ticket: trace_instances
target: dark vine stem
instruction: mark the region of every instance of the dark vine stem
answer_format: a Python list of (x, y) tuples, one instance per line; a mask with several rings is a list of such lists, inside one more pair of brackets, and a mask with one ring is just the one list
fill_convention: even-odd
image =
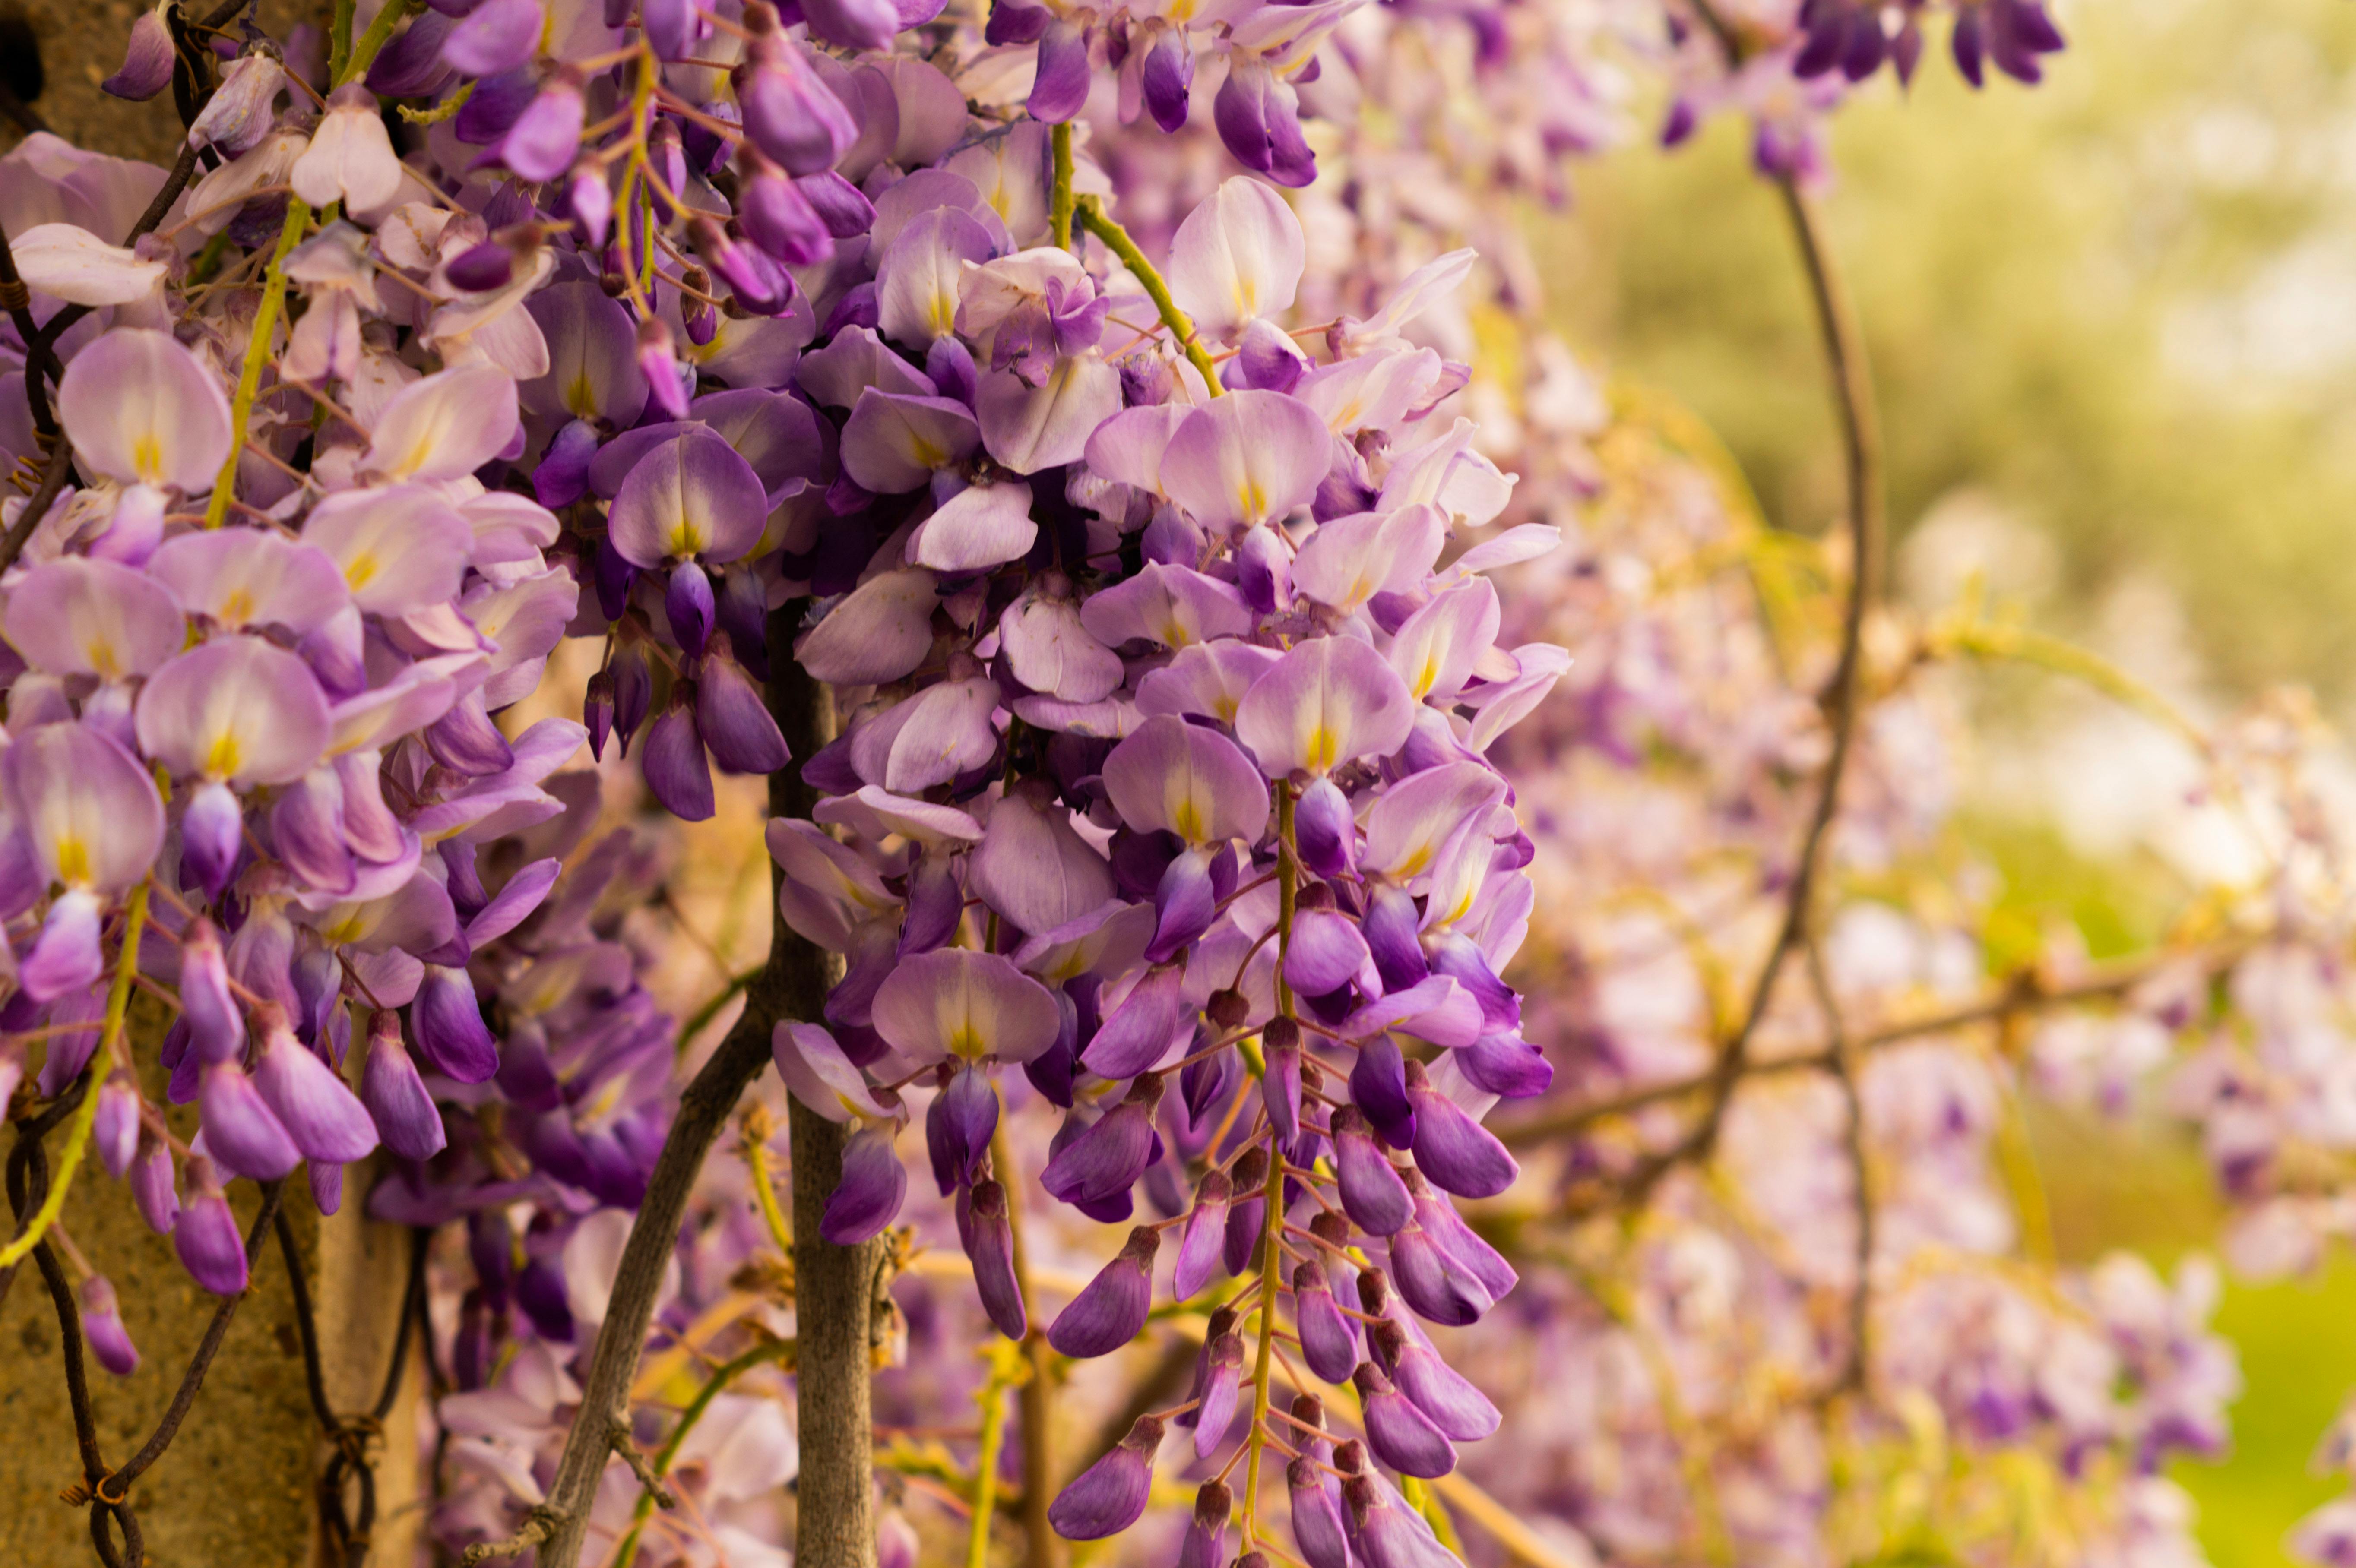
[[(1687, 1160), (1706, 1160), (1714, 1150), (1729, 1104), (1748, 1069), (1751, 1049), (1769, 1010), (1786, 961), (1804, 943), (1810, 928), (1826, 840), (1837, 816), (1841, 786), (1854, 751), (1861, 699), (1864, 630), (1879, 572), (1886, 528), (1880, 436), (1872, 384), (1855, 311), (1811, 198), (1795, 180), (1786, 176), (1774, 182), (1802, 260), (1829, 376), (1844, 452), (1846, 485), (1845, 523), (1850, 549), (1850, 577), (1835, 671), (1819, 698), (1830, 730), (1831, 748), (1792, 871), (1780, 928), (1761, 968), (1738, 1026), (1722, 1046), (1707, 1082), (1707, 1103), (1696, 1125), (1684, 1138), (1637, 1165), (1622, 1186), (1630, 1202), (1641, 1204), (1666, 1172)], [(1740, 67), (1746, 55), (1742, 41), (1707, 0), (1695, 0), (1696, 10), (1725, 51), (1730, 69)]]
[[(251, 1277), (246, 1291), (224, 1299), (217, 1308), (177, 1391), (150, 1437), (117, 1474), (125, 1489), (159, 1459), (183, 1424), (238, 1307), (252, 1291)], [(263, 1200), (248, 1232), (245, 1248), (250, 1272), (259, 1260), (264, 1237), (270, 1232), (282, 1202), (284, 1179), (259, 1184)]]
[[(794, 934), (781, 921), (774, 925), (767, 963), (747, 986), (744, 1012), (682, 1093), (625, 1248), (584, 1383), (584, 1398), (547, 1498), (514, 1541), (486, 1545), (513, 1552), (538, 1544), (540, 1568), (577, 1568), (585, 1540), (590, 1504), (612, 1452), (612, 1424), (627, 1420), (630, 1390), (659, 1289), (698, 1173), (744, 1090), (769, 1061), (771, 1029), (782, 1019), (819, 1019), (839, 961)], [(802, 1472), (798, 1489), (798, 1568), (873, 1568), (872, 1445), (868, 1379), (871, 1294), (879, 1243), (844, 1250), (818, 1241), (818, 1210), (839, 1177), (842, 1133), (796, 1104), (791, 1132), (797, 1236), (796, 1264)], [(802, 604), (796, 601), (771, 613), (767, 634), (773, 657), (767, 700), (795, 759), (809, 759), (833, 737), (831, 698), (789, 655)], [(769, 779), (769, 808), (773, 815), (808, 818), (817, 797), (796, 764)], [(844, 1322), (845, 1286), (856, 1285), (856, 1322)], [(478, 1545), (466, 1553), (471, 1563), (494, 1554)]]

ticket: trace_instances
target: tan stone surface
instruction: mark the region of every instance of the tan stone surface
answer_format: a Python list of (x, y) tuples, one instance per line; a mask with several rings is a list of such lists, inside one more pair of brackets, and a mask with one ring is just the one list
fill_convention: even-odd
[[(179, 1436), (133, 1491), (154, 1568), (312, 1568), (318, 1549), (311, 1487), (327, 1453), (309, 1407), (284, 1262), (273, 1243), (255, 1264), (252, 1285)], [(149, 1233), (124, 1189), (91, 1161), (77, 1176), (61, 1221), (95, 1268), (113, 1281), (142, 1365), (125, 1380), (91, 1366), (92, 1401), (102, 1450), (109, 1464), (121, 1464), (145, 1441), (167, 1404), (217, 1304), (181, 1270), (168, 1239)], [(0, 1563), (11, 1568), (76, 1568), (93, 1562), (84, 1511), (58, 1501), (59, 1491), (80, 1479), (53, 1306), (37, 1274), (27, 1267), (0, 1310)], [(362, 1221), (357, 1200), (365, 1167), (353, 1168), (352, 1202), (323, 1222), (299, 1174), (288, 1186), (288, 1204), (313, 1285), (329, 1403), (340, 1413), (366, 1411), (381, 1387), (407, 1275), (407, 1231)], [(418, 1511), (401, 1508), (417, 1491), (415, 1408), (423, 1380), (414, 1344), (407, 1378), (377, 1456), (380, 1512), (372, 1564), (409, 1563)], [(241, 1223), (250, 1222), (259, 1197), (251, 1182), (230, 1187)], [(169, 1119), (184, 1139), (195, 1131), (194, 1107), (173, 1107)], [(157, 1022), (149, 1022), (139, 1055), (152, 1063)], [(148, 1092), (160, 1104), (163, 1074), (155, 1072)]]

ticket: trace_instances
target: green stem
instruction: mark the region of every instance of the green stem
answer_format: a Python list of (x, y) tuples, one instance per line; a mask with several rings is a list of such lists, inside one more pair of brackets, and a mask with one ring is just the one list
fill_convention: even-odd
[[(1264, 1192), (1264, 1216), (1259, 1270), (1258, 1338), (1253, 1380), (1253, 1411), (1248, 1434), (1243, 1510), (1245, 1545), (1254, 1543), (1271, 1381), (1277, 1299), (1281, 1287), (1282, 1257), (1280, 1241), (1284, 1221), (1284, 1160), (1271, 1136), (1271, 1157)], [(1279, 890), (1277, 994), (1280, 1015), (1290, 1018), (1295, 998), (1282, 977), (1297, 902), (1300, 867), (1294, 845), (1294, 792), (1290, 781), (1280, 781), (1276, 790)]]
[(1074, 199), (1076, 225), (1106, 244), (1141, 285), (1178, 344), (1205, 380), (1211, 397), (1223, 394), (1215, 362), (1196, 340), (1192, 321), (1173, 299), (1167, 285), (1125, 230), (1105, 214), (1097, 197), (1080, 195)]
[(1287, 1018), (1294, 1015), (1294, 997), (1283, 976), (1297, 904), (1300, 867), (1293, 844), (1295, 800), (1290, 782), (1280, 782), (1277, 786), (1279, 891), (1277, 991), (1279, 1011)]
[(999, 1458), (1003, 1435), (1006, 1391), (1023, 1365), (1020, 1348), (1000, 1341), (991, 1350), (991, 1372), (978, 1398), (981, 1407), (981, 1425), (975, 1477), (975, 1494), (966, 1560), (967, 1568), (987, 1568), (991, 1529), (997, 1499)]
[(100, 1085), (121, 1039), (147, 912), (148, 886), (144, 881), (131, 895), (100, 1043), (86, 1070), (93, 1077), (70, 1123), (54, 1179), (40, 1207), (23, 1232), (0, 1249), (0, 1269), (16, 1264), (39, 1243), (59, 1215), (73, 1178), (86, 1152), (102, 1093)]
[(1272, 1157), (1263, 1191), (1265, 1213), (1261, 1248), (1258, 1338), (1253, 1380), (1252, 1416), (1248, 1437), (1248, 1452), (1243, 1504), (1243, 1535), (1247, 1548), (1256, 1541), (1257, 1507), (1260, 1492), (1260, 1476), (1271, 1387), (1277, 1296), (1281, 1268), (1280, 1238), (1284, 1221), (1283, 1191), (1285, 1165), (1280, 1150)]
[(683, 1055), (689, 1044), (701, 1030), (709, 1025), (728, 1002), (744, 991), (746, 987), (764, 971), (761, 967), (755, 967), (732, 977), (723, 989), (701, 1004), (680, 1029), (676, 1051)]
[(386, 4), (353, 47), (340, 71), (331, 77), (335, 85), (340, 86), (364, 75), (400, 23), (416, 5), (417, 0), (387, 0)]
[(766, 1226), (783, 1260), (790, 1261), (793, 1255), (791, 1231), (778, 1203), (768, 1165), (767, 1152), (761, 1140), (749, 1136), (745, 1139), (744, 1150)]
[(1051, 239), (1055, 248), (1069, 251), (1072, 247), (1075, 204), (1074, 188), (1075, 171), (1072, 133), (1069, 122), (1053, 124), (1051, 131), (1051, 148), (1053, 162), (1053, 185), (1051, 197)]
[[(271, 357), (270, 339), (284, 307), (285, 259), (304, 232), (311, 217), (311, 208), (299, 198), (290, 197), (281, 233), (264, 277), (262, 300), (255, 314), (239, 382), (232, 402), (232, 436), (229, 454), (216, 481), (205, 515), (204, 527), (214, 529), (223, 523), (234, 494), (236, 478), (262, 367)], [(387, 12), (399, 8), (404, 0), (389, 0)]]
[[(659, 1479), (666, 1476), (681, 1445), (717, 1395), (739, 1377), (760, 1364), (790, 1357), (797, 1347), (793, 1339), (763, 1342), (723, 1365), (699, 1392), (652, 1462), (652, 1472)], [(656, 1505), (651, 1492), (641, 1492), (630, 1529), (621, 1541), (614, 1560), (614, 1568), (630, 1568), (637, 1551), (640, 1535)]]
[(330, 27), (330, 81), (339, 81), (349, 58), (356, 19), (354, 0), (334, 0)]

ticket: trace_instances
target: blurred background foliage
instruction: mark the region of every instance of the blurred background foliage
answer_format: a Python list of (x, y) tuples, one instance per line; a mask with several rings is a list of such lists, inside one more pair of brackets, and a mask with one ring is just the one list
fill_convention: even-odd
[[(2004, 549), (1985, 565), (1998, 597), (2039, 626), (2090, 642), (2179, 699), (2211, 714), (2276, 683), (2306, 685), (2345, 733), (2356, 710), (2356, 7), (2342, 0), (2075, 0), (2061, 9), (2072, 46), (2040, 90), (1971, 93), (1941, 61), (1902, 99), (1884, 79), (1835, 118), (1835, 183), (1824, 199), (1866, 326), (1886, 424), (1899, 589), (1933, 601), (1953, 589), (1928, 544), (1943, 518), (1997, 519)], [(1532, 220), (1554, 318), (1571, 341), (1621, 379), (1682, 400), (1728, 443), (1776, 523), (1815, 532), (1837, 512), (1840, 475), (1817, 346), (1781, 213), (1748, 167), (1748, 128), (1730, 116), (1674, 156), (1638, 141), (1582, 170), (1573, 208)], [(2308, 1472), (2308, 1450), (2356, 1381), (2356, 1264), (2342, 1259), (2314, 1280), (2230, 1287), (2219, 1325), (2239, 1343), (2247, 1383), (2229, 1462), (2181, 1467), (2217, 1568), (2283, 1564), (2282, 1533), (2337, 1488)], [(2220, 1211), (2195, 1150), (2138, 1127), (2040, 1111), (2034, 1129), (2058, 1252), (2079, 1260), (2128, 1243), (2163, 1263), (2213, 1238)], [(2152, 943), (2170, 912), (2169, 881), (2150, 845), (2087, 843), (2004, 796), (2022, 781), (1999, 770), (1984, 778), (1971, 847), (2006, 874), (2001, 923), (2068, 923), (2096, 957)], [(2023, 688), (2003, 682), (1980, 699), (1983, 736), (2049, 724)]]

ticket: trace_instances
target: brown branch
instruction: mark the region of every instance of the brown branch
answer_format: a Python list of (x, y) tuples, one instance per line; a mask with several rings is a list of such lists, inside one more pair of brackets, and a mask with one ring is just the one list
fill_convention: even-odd
[[(594, 1492), (611, 1454), (610, 1424), (627, 1420), (629, 1393), (662, 1275), (673, 1253), (685, 1207), (701, 1166), (744, 1090), (770, 1061), (769, 1036), (776, 1020), (819, 1018), (839, 961), (796, 936), (778, 921), (764, 969), (747, 987), (744, 1010), (716, 1051), (682, 1093), (623, 1254), (584, 1386), (583, 1400), (544, 1505), (525, 1521), (542, 1568), (578, 1568)], [(822, 1151), (805, 1139), (803, 1115), (793, 1122), (797, 1248), (803, 1469), (798, 1487), (797, 1568), (845, 1568), (853, 1559), (811, 1547), (830, 1531), (856, 1534), (864, 1544), (855, 1568), (872, 1565), (872, 1441), (866, 1377), (872, 1266), (860, 1277), (855, 1380), (840, 1376), (841, 1339), (853, 1330), (835, 1320), (841, 1258), (855, 1259), (873, 1248), (840, 1249), (819, 1241), (815, 1213), (804, 1223), (800, 1209), (810, 1191), (822, 1202), (840, 1170), (840, 1141), (830, 1175)], [(798, 766), (832, 738), (831, 699), (790, 656), (801, 603), (794, 602), (771, 613), (767, 627), (773, 664), (767, 701), (798, 763), (769, 777), (769, 808), (774, 815), (808, 818), (816, 798)], [(856, 1421), (855, 1454), (844, 1454), (836, 1430)], [(855, 1498), (841, 1472), (857, 1470)], [(467, 1562), (491, 1553), (470, 1547)]]
[[(1851, 1044), (1858, 1052), (1868, 1052), (1939, 1034), (2000, 1022), (2014, 1014), (2119, 997), (2169, 965), (2191, 959), (2211, 973), (2226, 966), (2248, 951), (2246, 944), (2234, 942), (2192, 955), (2164, 952), (2102, 970), (2082, 980), (2060, 986), (2044, 983), (2031, 971), (2022, 971), (1985, 997), (1948, 1010), (1897, 1021), (1858, 1033)], [(1714, 1083), (1714, 1072), (1640, 1088), (1612, 1098), (1497, 1124), (1491, 1129), (1511, 1147), (1528, 1147), (1582, 1130), (1601, 1120), (1632, 1114), (1686, 1097)], [(1747, 1062), (1743, 1076), (1751, 1078), (1831, 1068), (1830, 1046), (1820, 1045), (1804, 1052)]]
[[(466, 1568), (494, 1559), (518, 1556), (552, 1539), (559, 1526), (560, 1519), (551, 1505), (541, 1504), (530, 1510), (517, 1531), (504, 1539), (476, 1543), (466, 1548), (459, 1560)], [(577, 1421), (573, 1429), (576, 1433), (582, 1429)], [(602, 1440), (596, 1445), (601, 1450), (604, 1446)]]
[(1831, 734), (1831, 749), (1789, 883), (1783, 923), (1758, 976), (1740, 1026), (1725, 1044), (1708, 1078), (1709, 1101), (1688, 1136), (1642, 1161), (1622, 1184), (1627, 1201), (1639, 1204), (1666, 1172), (1686, 1160), (1707, 1159), (1713, 1150), (1733, 1091), (1745, 1074), (1751, 1045), (1767, 1014), (1784, 963), (1808, 931), (1826, 841), (1838, 813), (1841, 784), (1854, 751), (1861, 699), (1864, 628), (1879, 572), (1886, 527), (1879, 434), (1870, 379), (1852, 306), (1810, 200), (1794, 180), (1776, 181), (1809, 282), (1841, 430), (1847, 478), (1847, 525), (1851, 554), (1851, 580), (1843, 618), (1838, 661), (1822, 698)]

